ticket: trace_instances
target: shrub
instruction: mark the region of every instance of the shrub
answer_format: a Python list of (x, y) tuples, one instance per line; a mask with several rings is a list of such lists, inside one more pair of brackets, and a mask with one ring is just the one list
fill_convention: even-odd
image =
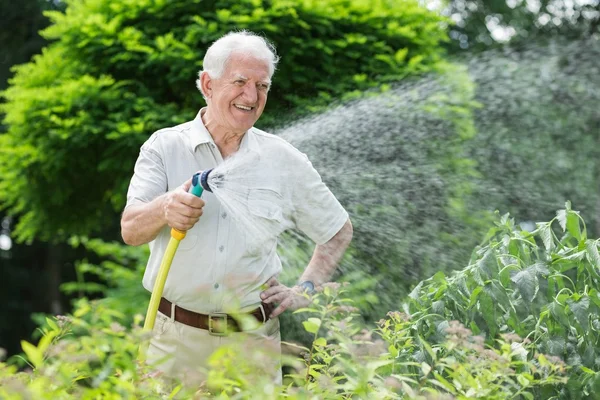
[(571, 367), (569, 384), (556, 389), (543, 388), (535, 398), (559, 398), (580, 399), (587, 398), (597, 391), (600, 379), (597, 373), (600, 359), (597, 347), (600, 309), (599, 278), (600, 261), (599, 240), (589, 239), (583, 218), (566, 203), (566, 209), (557, 212), (557, 216), (549, 222), (538, 223), (533, 231), (523, 231), (505, 214), (490, 231), (484, 244), (474, 252), (469, 266), (447, 278), (442, 272), (419, 284), (409, 296), (409, 307), (417, 332), (426, 340), (435, 342), (442, 341), (450, 320), (459, 320), (476, 333), (484, 336), (490, 345), (503, 335), (516, 334), (532, 343), (537, 350), (562, 359)]
[[(507, 392), (530, 400), (536, 388), (566, 382), (564, 364), (543, 355), (534, 353), (531, 344), (525, 344), (517, 350), (512, 348), (508, 337), (487, 349), (460, 324), (452, 324), (446, 343), (431, 345), (413, 333), (415, 321), (398, 312), (390, 312), (377, 329), (363, 329), (354, 322), (356, 311), (345, 297), (345, 289), (330, 283), (314, 298), (311, 306), (297, 312), (309, 314), (303, 326), (314, 338), (309, 348), (291, 344), (283, 361), (290, 369), (283, 386), (275, 387), (260, 369), (252, 367), (256, 361), (248, 347), (244, 352), (235, 352), (235, 346), (218, 348), (211, 358), (211, 369), (207, 383), (201, 386), (160, 377), (150, 367), (136, 362), (138, 345), (149, 337), (139, 326), (140, 316), (130, 329), (121, 324), (123, 315), (105, 307), (101, 302), (79, 301), (73, 316), (48, 319), (43, 331), (44, 335), (37, 346), (23, 341), (23, 348), (33, 369), (20, 372), (6, 364), (0, 363), (0, 396), (9, 399), (29, 398), (42, 399), (141, 398), (155, 399), (174, 398), (272, 399), (281, 398), (302, 399), (315, 396), (320, 399), (359, 398), (406, 399), (485, 397), (491, 399), (503, 399)], [(425, 352), (431, 361), (422, 360)], [(520, 357), (524, 353), (535, 358)]]

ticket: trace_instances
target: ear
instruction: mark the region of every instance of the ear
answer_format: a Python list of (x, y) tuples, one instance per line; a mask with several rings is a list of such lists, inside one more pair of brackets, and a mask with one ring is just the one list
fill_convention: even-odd
[(210, 98), (212, 95), (212, 79), (206, 71), (202, 71), (200, 79), (201, 87), (202, 92), (206, 98)]

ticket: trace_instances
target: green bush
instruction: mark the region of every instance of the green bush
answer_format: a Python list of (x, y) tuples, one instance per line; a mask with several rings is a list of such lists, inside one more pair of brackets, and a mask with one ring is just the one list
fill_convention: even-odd
[(53, 24), (42, 33), (52, 43), (30, 63), (17, 67), (0, 111), (4, 113), (8, 132), (0, 137), (0, 204), (14, 214), (23, 215), (14, 233), (19, 240), (57, 240), (73, 234), (90, 234), (110, 225), (123, 205), (127, 185), (140, 144), (155, 130), (193, 118), (203, 101), (194, 84), (205, 50), (213, 41), (230, 30), (247, 29), (263, 33), (276, 44), (282, 58), (262, 124), (286, 121), (294, 114), (322, 107), (334, 99), (355, 95), (366, 89), (382, 87), (408, 75), (431, 70), (442, 57), (441, 43), (445, 38), (443, 19), (412, 0), (395, 1), (333, 0), (216, 1), (88, 0), (67, 2), (66, 12), (48, 12)]
[[(283, 362), (291, 372), (284, 377), (284, 386), (275, 386), (256, 364), (266, 355), (253, 352), (247, 345), (242, 353), (235, 345), (218, 348), (208, 361), (211, 367), (206, 383), (168, 379), (155, 373), (152, 368), (137, 361), (138, 345), (149, 338), (141, 329), (139, 317), (130, 328), (121, 323), (124, 316), (98, 302), (79, 301), (73, 316), (48, 319), (43, 331), (44, 335), (37, 345), (23, 341), (23, 348), (31, 367), (28, 371), (17, 372), (14, 366), (0, 363), (0, 397), (8, 399), (93, 399), (98, 398), (191, 399), (217, 398), (226, 399), (304, 399), (308, 398), (333, 399), (349, 398), (414, 399), (473, 398), (504, 399), (508, 392), (516, 398), (532, 399), (536, 388), (564, 384), (567, 370), (562, 362), (534, 352), (532, 344), (526, 344), (516, 352), (510, 345), (516, 338), (508, 337), (487, 348), (466, 329), (456, 322), (449, 325), (447, 341), (440, 345), (431, 345), (413, 333), (415, 322), (400, 312), (390, 312), (375, 329), (363, 329), (354, 321), (355, 311), (340, 285), (329, 284), (314, 300), (311, 306), (297, 312), (309, 314), (303, 324), (305, 329), (314, 338), (309, 347), (288, 343)], [(419, 361), (426, 350), (433, 362)], [(523, 351), (533, 359), (522, 358)]]
[(284, 342), (285, 385), (276, 388), (255, 365), (266, 355), (249, 352), (242, 358), (236, 346), (219, 348), (210, 359), (211, 369), (207, 384), (166, 380), (153, 373), (151, 367), (136, 362), (138, 345), (149, 338), (140, 328), (141, 315), (127, 316), (116, 310), (114, 300), (79, 301), (72, 316), (49, 320), (41, 330), (44, 334), (37, 346), (23, 341), (23, 349), (32, 369), (19, 372), (10, 363), (0, 364), (0, 396), (10, 399), (28, 397), (43, 399), (130, 398), (221, 398), (225, 399), (282, 398), (303, 399), (315, 396), (320, 399), (357, 398), (399, 399), (461, 399), (474, 398), (497, 399), (589, 399), (597, 393), (599, 380), (597, 353), (600, 275), (599, 239), (589, 239), (582, 217), (568, 205), (552, 221), (539, 223), (533, 232), (521, 231), (506, 214), (498, 220), (483, 243), (474, 252), (470, 265), (446, 278), (441, 272), (417, 286), (402, 306), (404, 311), (391, 311), (374, 326), (362, 324), (354, 301), (349, 299), (352, 285), (326, 284), (308, 307), (297, 311), (308, 339), (306, 343)]
[(521, 230), (508, 215), (503, 216), (491, 230), (485, 243), (475, 251), (469, 266), (447, 278), (442, 272), (419, 284), (409, 296), (409, 308), (412, 318), (417, 319), (416, 330), (426, 341), (443, 341), (449, 320), (459, 320), (476, 333), (485, 335), (487, 343), (492, 343), (503, 334), (516, 334), (532, 343), (537, 350), (562, 359), (571, 367), (569, 384), (556, 390), (545, 388), (535, 398), (588, 399), (600, 389), (600, 355), (597, 344), (600, 339), (600, 267), (599, 240), (589, 239), (584, 221), (578, 212), (572, 210), (568, 202), (565, 210), (558, 211), (554, 219), (546, 223), (538, 223), (532, 232)]

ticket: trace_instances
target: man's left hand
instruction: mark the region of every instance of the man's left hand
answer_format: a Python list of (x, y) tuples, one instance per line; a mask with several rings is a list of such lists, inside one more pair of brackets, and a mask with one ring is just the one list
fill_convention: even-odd
[(290, 288), (280, 283), (275, 277), (271, 277), (267, 282), (268, 288), (262, 292), (260, 296), (263, 302), (268, 304), (273, 303), (279, 303), (278, 307), (272, 312), (269, 318), (275, 318), (287, 309), (294, 310), (305, 307), (310, 303), (310, 299), (305, 296), (303, 290), (300, 286), (295, 286)]

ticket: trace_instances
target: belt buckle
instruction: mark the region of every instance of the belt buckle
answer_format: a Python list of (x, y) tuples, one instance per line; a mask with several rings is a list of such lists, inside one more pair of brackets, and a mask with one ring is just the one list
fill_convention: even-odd
[[(228, 335), (228, 315), (224, 313), (212, 313), (208, 315), (208, 330), (210, 335), (215, 336), (224, 336)], [(223, 327), (219, 326), (223, 323)]]

